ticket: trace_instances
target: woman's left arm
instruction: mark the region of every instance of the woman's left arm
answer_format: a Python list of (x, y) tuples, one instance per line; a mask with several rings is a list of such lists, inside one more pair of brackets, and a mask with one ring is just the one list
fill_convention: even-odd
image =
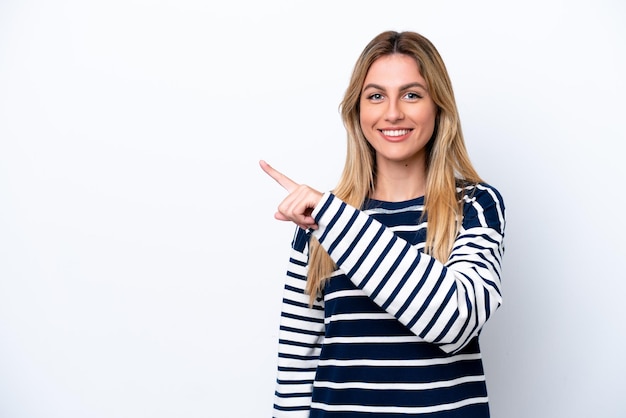
[(503, 241), (505, 220), (503, 199), (495, 189), (486, 185), (479, 185), (472, 196), (466, 196), (463, 224), (449, 259), (445, 264), (423, 253), (370, 216), (343, 202), (330, 193), (325, 193), (312, 214), (318, 229), (312, 232), (343, 272), (376, 303), (425, 341), (436, 343), (447, 353), (458, 351), (477, 335), (490, 316), (501, 304), (501, 262), (504, 249)]

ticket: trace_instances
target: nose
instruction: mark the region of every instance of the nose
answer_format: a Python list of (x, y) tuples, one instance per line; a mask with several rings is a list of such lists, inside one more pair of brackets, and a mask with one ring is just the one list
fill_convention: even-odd
[(391, 122), (395, 122), (403, 119), (404, 115), (402, 111), (401, 104), (396, 100), (389, 100), (385, 115), (385, 120)]

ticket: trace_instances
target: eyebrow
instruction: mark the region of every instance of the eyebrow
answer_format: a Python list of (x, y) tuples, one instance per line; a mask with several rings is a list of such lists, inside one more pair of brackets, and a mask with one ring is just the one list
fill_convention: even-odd
[[(416, 87), (424, 89), (422, 90), (429, 91), (426, 87), (421, 84), (417, 82), (413, 82), (405, 85), (400, 86), (399, 91), (402, 91), (411, 88)], [(362, 91), (364, 91), (370, 88), (372, 88), (385, 91), (386, 89), (383, 87), (377, 84), (373, 83), (369, 83), (363, 87)]]

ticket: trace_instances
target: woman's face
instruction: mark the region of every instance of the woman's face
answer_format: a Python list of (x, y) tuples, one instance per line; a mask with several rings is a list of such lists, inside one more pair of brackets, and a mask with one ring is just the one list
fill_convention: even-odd
[(371, 66), (366, 76), (361, 93), (360, 104), (360, 122), (363, 133), (376, 152), (377, 163), (379, 167), (388, 163), (400, 163), (406, 165), (414, 162), (425, 164), (427, 156), (425, 147), (433, 134), (437, 109), (427, 90), (426, 83), (419, 70), (417, 63), (412, 57), (401, 54), (393, 54), (378, 58)]

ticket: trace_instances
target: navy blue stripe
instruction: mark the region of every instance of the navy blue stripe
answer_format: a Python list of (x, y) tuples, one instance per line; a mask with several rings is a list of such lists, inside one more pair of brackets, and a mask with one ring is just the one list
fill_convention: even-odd
[[(278, 405), (274, 405), (274, 409), (276, 410), (283, 411), (302, 411), (310, 409), (310, 406), (301, 406), (287, 407), (283, 407)], [(314, 415), (310, 415), (311, 418)]]
[(367, 259), (373, 248), (376, 244), (385, 230), (383, 226), (379, 226), (377, 231), (375, 235), (354, 265), (348, 273), (349, 276), (353, 276), (355, 271), (357, 271), (365, 260)]
[[(487, 396), (483, 381), (477, 382), (467, 382), (450, 387), (416, 390), (396, 390), (392, 389), (378, 390), (351, 388), (339, 390), (324, 387), (316, 388), (314, 394), (314, 401), (319, 400), (329, 404), (341, 404), (369, 406), (418, 407), (427, 407), (457, 402), (464, 399)], [(409, 369), (404, 373), (410, 373)]]
[[(428, 414), (428, 418), (485, 418), (489, 417), (489, 408), (487, 402), (480, 402), (482, 403), (473, 404), (450, 410), (445, 410), (437, 412), (432, 412)], [(377, 413), (374, 415), (369, 412), (350, 412), (348, 413), (340, 411), (337, 412), (314, 409), (310, 412), (309, 418), (394, 418), (409, 416), (405, 414), (389, 413)]]
[(306, 280), (306, 277), (302, 275), (294, 273), (293, 271), (287, 271), (286, 275), (290, 277), (291, 277), (302, 280)]
[(337, 237), (335, 241), (329, 246), (327, 251), (329, 254), (333, 252), (338, 244), (342, 241), (341, 240), (347, 233), (358, 216), (358, 212), (354, 212), (346, 225)]
[(320, 219), (330, 206), (332, 202), (334, 199), (334, 195), (331, 194), (327, 200), (324, 203), (318, 212), (317, 216), (314, 220), (318, 223)]
[[(289, 354), (285, 353), (279, 353), (278, 357), (281, 358), (292, 360), (298, 360), (307, 361), (318, 359), (318, 357), (317, 356), (305, 355)], [(317, 347), (312, 347), (315, 348)]]
[[(464, 322), (456, 336), (451, 343), (456, 344), (460, 340), (468, 326), (470, 326), (471, 316), (471, 302), (469, 298), (469, 293), (465, 287), (461, 282), (457, 282), (457, 286), (462, 285), (465, 290), (465, 298), (466, 308), (470, 314)], [(475, 315), (475, 322), (479, 321), (478, 320), (478, 315)], [(471, 338), (471, 335), (467, 337), (467, 338)]]
[(281, 317), (299, 320), (302, 321), (313, 323), (323, 323), (323, 318), (307, 317), (303, 316), (289, 313), (284, 311), (281, 315)]
[[(405, 285), (407, 280), (411, 277), (412, 274), (415, 270), (420, 261), (421, 257), (416, 257), (411, 264), (386, 301), (380, 306), (386, 310), (396, 297)], [(425, 276), (420, 282), (421, 284), (425, 280)], [(428, 271), (431, 266), (429, 265)]]
[(456, 321), (460, 315), (459, 311), (457, 310), (456, 310), (442, 331), (434, 340), (436, 342), (440, 342), (447, 334), (452, 326)]
[[(409, 245), (405, 245), (400, 253), (398, 257), (391, 266), (379, 284), (370, 296), (374, 300), (387, 283), (390, 278), (395, 272), (398, 266), (401, 262), (408, 251), (410, 247)], [(392, 243), (396, 243), (396, 240), (393, 240)]]
[[(399, 360), (415, 358), (422, 359), (435, 359), (448, 357), (448, 354), (441, 350), (437, 345), (418, 341), (413, 342), (391, 342), (383, 344), (373, 342), (369, 343), (335, 343), (324, 346), (324, 358), (341, 360), (364, 359)], [(473, 345), (471, 342), (460, 351), (465, 354), (474, 354), (479, 353), (479, 348), (477, 343)], [(408, 329), (404, 326), (404, 330), (407, 335), (412, 335)]]
[[(444, 267), (435, 284), (431, 290), (418, 311), (407, 325), (410, 329), (424, 313), (432, 301), (433, 297), (438, 291), (440, 287), (445, 274), (446, 269)], [(434, 265), (435, 259), (431, 258), (429, 265), (429, 273), (424, 274), (420, 282), (419, 286), (414, 289), (405, 303), (405, 306), (402, 307), (404, 311), (414, 299), (417, 294), (421, 289), (426, 279), (429, 275), (433, 265)]]
[(310, 348), (317, 348), (321, 347), (321, 344), (317, 343), (313, 344), (305, 343), (297, 341), (283, 339), (279, 339), (279, 344), (282, 344), (292, 346)]
[[(286, 304), (294, 306), (309, 308), (309, 307), (308, 303), (298, 302), (287, 298), (283, 298), (283, 304)], [(321, 308), (316, 308), (319, 309), (323, 309)]]
[[(325, 241), (327, 233), (332, 230), (332, 227), (341, 216), (346, 207), (345, 203), (341, 202), (341, 203), (337, 212), (332, 218), (323, 234), (317, 239), (320, 243)], [(321, 218), (321, 214), (326, 211), (330, 204), (333, 199), (328, 199), (324, 205), (322, 210), (318, 214), (316, 221), (317, 223)]]
[(455, 292), (456, 288), (453, 285), (449, 290), (445, 297), (443, 301), (431, 319), (431, 320), (420, 334), (422, 338), (426, 336), (440, 317), (443, 311), (449, 302), (451, 297)]
[(397, 236), (394, 235), (390, 241), (387, 244), (377, 259), (373, 264), (369, 271), (365, 274), (359, 286), (359, 287), (364, 288), (372, 276), (378, 269), (378, 268), (397, 240)]
[(362, 381), (363, 376), (367, 376), (368, 382), (377, 383), (425, 383), (440, 380), (451, 380), (465, 376), (478, 375), (482, 375), (483, 371), (481, 360), (467, 360), (446, 364), (440, 364), (420, 366), (410, 366), (406, 365), (398, 366), (318, 366), (318, 370), (316, 378), (323, 381), (345, 382), (354, 381)]
[(279, 327), (280, 330), (283, 331), (298, 333), (308, 335), (319, 335), (319, 332), (318, 332), (314, 330), (302, 329), (298, 329), (293, 327), (285, 326), (284, 325)]
[[(372, 223), (373, 221), (370, 217), (363, 226), (358, 232), (354, 240), (355, 243), (360, 241), (367, 230), (367, 229)], [(338, 258), (337, 262), (338, 264), (342, 264), (349, 256), (352, 252), (355, 246), (353, 245), (354, 246), (350, 246), (342, 256)]]
[(285, 290), (291, 291), (295, 293), (302, 294), (304, 294), (304, 291), (300, 288), (289, 285), (285, 285)]
[[(307, 391), (302, 393), (291, 393), (283, 394), (277, 393), (276, 395), (280, 398), (290, 398), (299, 397), (307, 395)], [(292, 381), (281, 381), (277, 380), (277, 383), (282, 384), (288, 384), (295, 383)], [(312, 383), (312, 379), (307, 382)]]
[(294, 265), (300, 266), (303, 267), (307, 265), (308, 264), (304, 261), (302, 261), (292, 258), (290, 258), (289, 262)]

